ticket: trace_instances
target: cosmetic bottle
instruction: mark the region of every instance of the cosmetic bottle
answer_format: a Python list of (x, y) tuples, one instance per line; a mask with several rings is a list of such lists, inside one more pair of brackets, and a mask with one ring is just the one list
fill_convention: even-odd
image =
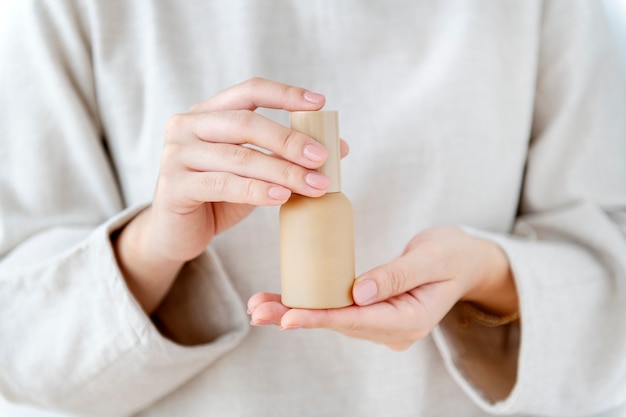
[(283, 305), (294, 308), (323, 309), (344, 307), (353, 304), (352, 289), (355, 277), (353, 213), (351, 203), (341, 191), (340, 150), (340, 141), (338, 131), (338, 113), (334, 111), (307, 111), (305, 112), (291, 112), (290, 117), (291, 128), (312, 137), (328, 150), (329, 155), (324, 165), (316, 170), (331, 178), (331, 184), (326, 194), (316, 198), (293, 194), (280, 210), (281, 293)]

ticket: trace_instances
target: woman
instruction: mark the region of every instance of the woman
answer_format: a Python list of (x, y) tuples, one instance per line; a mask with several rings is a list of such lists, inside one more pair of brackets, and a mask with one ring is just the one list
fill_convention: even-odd
[[(12, 23), (13, 37), (5, 37), (0, 122), (3, 158), (0, 187), (2, 210), (0, 325), (3, 374), (0, 389), (6, 399), (80, 415), (358, 415), (371, 416), (600, 415), (625, 406), (626, 332), (621, 322), (626, 306), (626, 212), (625, 85), (598, 5), (592, 2), (295, 2), (94, 2), (50, 3), (27, 1)], [(339, 108), (342, 134), (352, 146), (343, 164), (344, 189), (355, 209), (357, 276), (353, 290), (356, 305), (333, 311), (290, 310), (279, 303), (277, 209), (293, 192), (314, 197), (324, 194), (328, 180), (314, 172), (327, 154), (308, 137), (284, 128), (285, 111), (322, 109)]]

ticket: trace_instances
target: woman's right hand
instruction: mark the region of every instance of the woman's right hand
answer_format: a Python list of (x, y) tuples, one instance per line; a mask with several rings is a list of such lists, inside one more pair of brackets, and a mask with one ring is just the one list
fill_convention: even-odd
[[(330, 180), (314, 170), (322, 165), (328, 155), (326, 150), (312, 138), (270, 120), (253, 111), (259, 107), (296, 111), (307, 110), (319, 110), (325, 103), (324, 96), (300, 88), (256, 78), (234, 86), (207, 100), (194, 105), (189, 112), (171, 117), (166, 128), (159, 175), (152, 205), (137, 216), (124, 228), (114, 242), (119, 265), (131, 290), (146, 312), (153, 311), (165, 295), (183, 264), (201, 254), (214, 236), (233, 226), (251, 212), (255, 206), (279, 205), (285, 202), (292, 192), (313, 197), (324, 195)], [(252, 145), (270, 152), (266, 153), (243, 145)]]

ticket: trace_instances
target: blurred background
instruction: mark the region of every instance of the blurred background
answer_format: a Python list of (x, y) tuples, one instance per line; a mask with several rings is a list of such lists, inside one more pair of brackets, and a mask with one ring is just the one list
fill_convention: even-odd
[[(621, 46), (622, 57), (626, 65), (626, 0), (601, 0), (607, 10), (611, 26)], [(5, 417), (60, 417), (56, 414), (32, 409), (28, 407), (10, 405), (0, 397), (0, 416)], [(1, 29), (7, 16), (13, 6), (23, 0), (0, 0), (0, 29)], [(47, 0), (50, 1), (64, 1), (62, 0)], [(7, 343), (3, 339), (0, 343)], [(4, 111), (8, 109), (0, 109), (0, 111)], [(38, 377), (33, 374), (33, 378)], [(587, 0), (590, 1), (599, 1), (597, 0)]]

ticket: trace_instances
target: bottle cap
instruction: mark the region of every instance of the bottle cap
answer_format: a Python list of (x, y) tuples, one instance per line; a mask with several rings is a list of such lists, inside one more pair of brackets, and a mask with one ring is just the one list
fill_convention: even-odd
[(326, 110), (322, 111), (299, 111), (290, 113), (290, 127), (295, 130), (311, 137), (324, 146), (327, 150), (329, 154), (325, 164), (316, 170), (330, 178), (331, 182), (327, 192), (337, 192), (341, 191), (341, 177), (340, 162), (341, 158), (339, 133), (338, 128), (338, 112), (331, 110)]

